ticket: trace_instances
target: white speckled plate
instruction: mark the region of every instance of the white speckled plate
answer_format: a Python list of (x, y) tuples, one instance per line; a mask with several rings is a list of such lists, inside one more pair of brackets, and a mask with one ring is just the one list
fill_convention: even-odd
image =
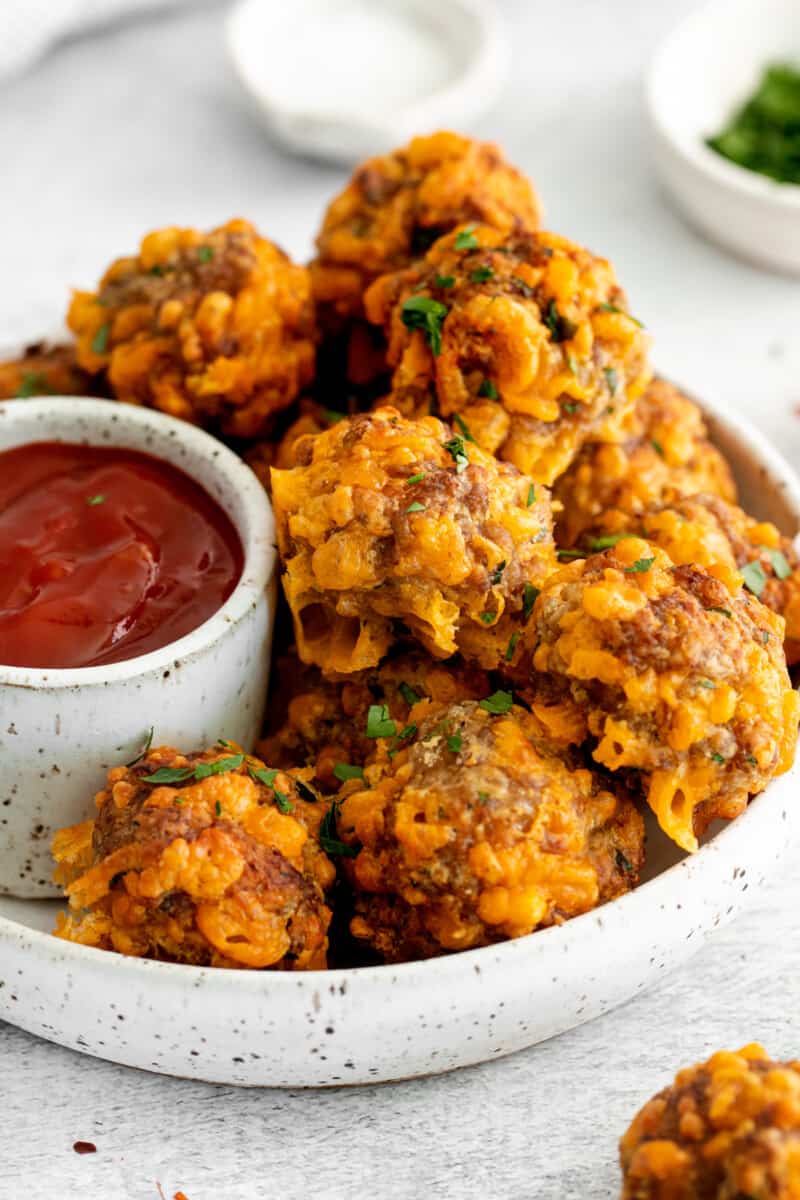
[[(732, 918), (770, 874), (800, 825), (797, 798), (799, 766), (775, 782), (735, 821), (715, 833), (694, 857), (685, 858), (651, 827), (646, 881), (633, 893), (562, 925), (508, 943), (421, 963), (301, 974), (213, 970), (131, 959), (50, 938), (56, 903), (0, 899), (0, 1017), (45, 1038), (102, 1058), (163, 1073), (237, 1085), (320, 1086), (384, 1081), (439, 1072), (508, 1054), (588, 1021), (637, 994), (700, 948), (709, 933)], [(745, 507), (791, 533), (800, 526), (800, 484), (786, 463), (758, 432), (714, 406), (705, 405), (715, 440), (734, 466)]]

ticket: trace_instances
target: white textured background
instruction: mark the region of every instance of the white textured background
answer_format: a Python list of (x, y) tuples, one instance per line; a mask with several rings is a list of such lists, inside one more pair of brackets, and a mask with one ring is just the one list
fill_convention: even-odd
[[(795, 936), (800, 889), (791, 864), (736, 925), (716, 937), (687, 967), (625, 1009), (537, 1049), (483, 1068), (401, 1085), (325, 1093), (239, 1092), (150, 1076), (88, 1060), (0, 1025), (0, 1198), (12, 1200), (157, 1200), (182, 1188), (189, 1200), (422, 1197), (593, 1200), (617, 1195), (616, 1139), (639, 1104), (680, 1066), (720, 1046), (762, 1039), (776, 1056), (800, 1054), (800, 944)], [(162, 13), (62, 45), (29, 73), (0, 85), (0, 343), (10, 344), (52, 329), (64, 313), (67, 285), (91, 285), (109, 258), (133, 248), (144, 229), (170, 223), (210, 225), (237, 213), (251, 218), (295, 255), (306, 255), (326, 199), (344, 180), (338, 169), (288, 159), (266, 143), (224, 61), (221, 9), (202, 4), (192, 12)], [(697, 0), (503, 0), (515, 51), (513, 70), (497, 108), (473, 132), (503, 141), (511, 158), (533, 175), (545, 199), (550, 225), (614, 259), (635, 310), (655, 333), (657, 365), (691, 390), (723, 398), (755, 419), (793, 458), (800, 450), (800, 284), (761, 273), (724, 256), (689, 231), (664, 200), (652, 175), (641, 97), (641, 73), (661, 35)], [(80, 1158), (70, 1149), (77, 1138), (96, 1142), (98, 1154)]]

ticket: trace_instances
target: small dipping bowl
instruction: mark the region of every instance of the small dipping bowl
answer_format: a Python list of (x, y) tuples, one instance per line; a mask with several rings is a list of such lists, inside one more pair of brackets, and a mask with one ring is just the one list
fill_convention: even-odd
[(800, 4), (795, 0), (710, 0), (669, 34), (652, 63), (647, 83), (647, 106), (654, 139), (655, 161), (665, 186), (687, 218), (709, 238), (748, 261), (781, 273), (800, 275), (800, 185), (778, 182), (726, 159), (705, 144), (706, 139), (719, 133), (738, 109), (755, 92), (768, 65), (800, 62)]
[(21, 897), (46, 897), (61, 894), (52, 881), (51, 838), (56, 829), (93, 816), (95, 793), (103, 786), (107, 770), (137, 758), (153, 726), (153, 745), (170, 744), (187, 751), (213, 745), (220, 737), (250, 748), (259, 734), (265, 704), (276, 598), (274, 521), (268, 497), (252, 472), (229, 449), (205, 432), (155, 411), (93, 398), (48, 397), (0, 402), (0, 451), (36, 442), (57, 442), (122, 448), (144, 452), (179, 469), (201, 486), (226, 513), (240, 537), (244, 561), (241, 577), (223, 606), (189, 634), (156, 651), (108, 665), (70, 669), (43, 669), (0, 665), (0, 893)]

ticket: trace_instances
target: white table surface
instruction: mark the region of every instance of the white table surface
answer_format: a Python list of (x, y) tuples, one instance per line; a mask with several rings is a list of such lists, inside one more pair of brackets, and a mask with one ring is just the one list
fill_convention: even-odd
[[(0, 1138), (0, 1195), (6, 1200), (155, 1200), (181, 1189), (190, 1200), (367, 1196), (589, 1200), (617, 1195), (616, 1139), (641, 1102), (683, 1065), (717, 1048), (762, 1039), (776, 1056), (800, 1055), (800, 939), (795, 938), (800, 885), (790, 864), (732, 927), (716, 936), (686, 968), (623, 1009), (548, 1044), (500, 1062), (443, 1077), (378, 1088), (326, 1092), (239, 1091), (168, 1079), (102, 1064), (0, 1025), (0, 1074), (3, 1116)], [(326, 198), (343, 183), (343, 171), (290, 159), (269, 145), (251, 116), (224, 59), (221, 9), (203, 5), (195, 12), (164, 14), (61, 46), (26, 76), (0, 85), (0, 341), (9, 344), (53, 328), (64, 312), (67, 285), (91, 285), (108, 259), (133, 247), (143, 230), (172, 222), (208, 226), (235, 214), (250, 217), (297, 256), (306, 255)], [(800, 283), (767, 275), (730, 259), (694, 235), (671, 210), (653, 178), (641, 101), (641, 72), (659, 38), (696, 0), (560, 0), (504, 0), (502, 7), (513, 30), (514, 64), (503, 97), (474, 132), (503, 141), (511, 158), (532, 174), (545, 198), (550, 225), (614, 259), (635, 309), (656, 336), (656, 361), (663, 371), (697, 392), (721, 397), (750, 416), (793, 457), (800, 453)], [(97, 1154), (80, 1158), (71, 1148), (76, 1139), (96, 1142)]]

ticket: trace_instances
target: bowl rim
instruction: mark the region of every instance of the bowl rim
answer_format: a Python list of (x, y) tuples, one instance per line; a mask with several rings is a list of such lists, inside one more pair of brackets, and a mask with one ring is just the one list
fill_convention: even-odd
[[(80, 444), (125, 447), (124, 430), (156, 432), (164, 443), (145, 452), (186, 474), (186, 468), (165, 453), (169, 444), (186, 446), (205, 462), (209, 471), (235, 490), (247, 515), (246, 527), (216, 499), (234, 526), (241, 542), (244, 559), (239, 580), (225, 603), (204, 622), (180, 638), (146, 654), (105, 665), (74, 668), (32, 668), (0, 664), (0, 690), (17, 687), (45, 691), (105, 686), (125, 682), (192, 658), (204, 652), (246, 617), (266, 592), (276, 572), (277, 554), (273, 511), (267, 493), (253, 472), (236, 454), (210, 434), (186, 422), (155, 410), (110, 400), (79, 396), (51, 396), (0, 401), (0, 420), (4, 429), (11, 423), (54, 413), (79, 417), (99, 431), (111, 432), (110, 438), (94, 438), (84, 430)], [(51, 440), (68, 442), (61, 435)]]
[[(800, 184), (778, 181), (735, 163), (712, 150), (699, 135), (694, 141), (678, 136), (666, 115), (662, 95), (669, 95), (670, 89), (662, 86), (662, 76), (674, 73), (674, 59), (680, 59), (682, 42), (712, 20), (717, 9), (727, 22), (731, 21), (730, 0), (710, 0), (701, 7), (690, 13), (672, 29), (662, 41), (651, 59), (645, 78), (645, 104), (651, 123), (659, 137), (687, 165), (729, 192), (776, 209), (792, 211), (800, 209)], [(739, 0), (740, 4), (753, 0)]]
[[(751, 800), (746, 810), (727, 824), (693, 854), (683, 858), (626, 894), (565, 922), (521, 937), (434, 958), (404, 963), (325, 969), (297, 973), (205, 967), (132, 957), (59, 939), (54, 947), (54, 934), (38, 930), (0, 914), (0, 945), (13, 941), (25, 943), (36, 954), (47, 958), (55, 952), (94, 971), (113, 969), (127, 972), (129, 977), (147, 978), (152, 982), (182, 979), (186, 986), (198, 987), (218, 982), (222, 987), (246, 989), (250, 995), (267, 988), (282, 988), (286, 994), (306, 986), (318, 988), (321, 979), (333, 989), (356, 983), (365, 989), (383, 986), (389, 974), (393, 985), (412, 989), (425, 980), (436, 979), (441, 986), (455, 983), (466, 973), (480, 970), (480, 962), (494, 954), (494, 970), (510, 969), (515, 956), (551, 946), (569, 937), (580, 943), (593, 939), (598, 927), (613, 923), (622, 934), (644, 901), (661, 907), (679, 891), (683, 898), (687, 888), (698, 883), (716, 859), (718, 869), (748, 844), (751, 829), (771, 814), (766, 807), (781, 805), (781, 795), (790, 796), (800, 781), (800, 754), (796, 754), (792, 767)], [(777, 489), (781, 490), (800, 521), (800, 479), (777, 448), (745, 418), (729, 412), (721, 402), (703, 399), (699, 406), (715, 427), (751, 448), (760, 467), (767, 469)], [(794, 830), (787, 803), (782, 815), (773, 815), (788, 846)], [(795, 804), (794, 826), (800, 822), (800, 807)]]

